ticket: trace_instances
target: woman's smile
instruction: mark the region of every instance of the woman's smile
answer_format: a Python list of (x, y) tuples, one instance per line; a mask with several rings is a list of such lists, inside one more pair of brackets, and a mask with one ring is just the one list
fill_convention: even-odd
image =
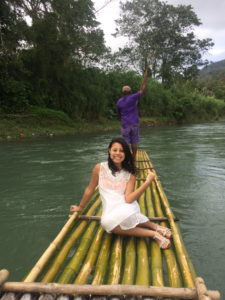
[(114, 163), (123, 163), (121, 162), (125, 159), (125, 155), (124, 150), (121, 144), (117, 143), (114, 143), (110, 149), (109, 150), (110, 156)]

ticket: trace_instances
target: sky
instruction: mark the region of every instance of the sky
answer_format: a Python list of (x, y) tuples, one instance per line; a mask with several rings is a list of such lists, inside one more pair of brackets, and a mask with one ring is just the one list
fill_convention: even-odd
[[(210, 51), (210, 55), (204, 55), (202, 59), (207, 59), (214, 62), (219, 61), (225, 59), (225, 0), (167, 0), (168, 4), (173, 4), (171, 5), (178, 6), (179, 4), (186, 5), (191, 5), (194, 11), (203, 24), (195, 28), (195, 35), (200, 39), (211, 38), (215, 45), (213, 47)], [(111, 34), (115, 32), (116, 25), (114, 20), (119, 18), (120, 11), (119, 4), (119, 0), (112, 0), (106, 7), (99, 11), (97, 15), (97, 20), (101, 23), (100, 28), (104, 31), (105, 35), (106, 45), (112, 48), (112, 52), (117, 51), (119, 47), (123, 47), (127, 40), (124, 37), (114, 38)], [(96, 9), (100, 8), (108, 1), (104, 0), (93, 0)]]

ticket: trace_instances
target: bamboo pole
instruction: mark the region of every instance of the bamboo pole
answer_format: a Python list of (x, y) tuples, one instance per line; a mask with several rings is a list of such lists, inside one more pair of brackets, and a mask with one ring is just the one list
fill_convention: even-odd
[[(126, 236), (125, 253), (125, 261), (123, 273), (122, 282), (123, 285), (132, 285), (134, 284), (136, 268), (136, 255), (135, 238), (131, 236)], [(137, 189), (138, 185), (137, 181), (136, 180), (135, 186), (135, 190)]]
[(4, 282), (8, 279), (9, 275), (9, 271), (5, 269), (1, 269), (3, 270), (0, 270), (0, 288)]
[[(169, 284), (170, 287), (182, 287), (182, 281), (181, 276), (176, 259), (174, 252), (171, 248), (163, 250), (163, 253), (165, 257), (166, 261), (168, 274)], [(163, 213), (161, 208), (160, 201), (157, 191), (155, 182), (152, 182), (152, 189), (154, 197), (155, 204), (155, 208), (157, 216), (163, 217)], [(161, 222), (160, 225), (166, 227), (168, 227), (166, 223), (165, 222)]]
[[(184, 288), (157, 287), (148, 286), (128, 285), (77, 285), (71, 284), (45, 283), (41, 283), (33, 282), (35, 283), (15, 282), (5, 282), (2, 287), (2, 291), (6, 292), (10, 291), (15, 292), (32, 292), (45, 293), (68, 294), (82, 294), (105, 295), (139, 295), (146, 296), (165, 297), (185, 299), (196, 299), (196, 289)], [(208, 291), (208, 293), (213, 300), (220, 300), (220, 293), (217, 291)]]
[[(152, 57), (154, 52), (152, 50), (151, 54), (148, 64), (146, 68), (145, 74), (147, 71), (148, 73), (148, 71)], [(140, 90), (142, 90), (144, 80), (143, 79)]]
[[(183, 278), (184, 286), (190, 288), (194, 288), (194, 283), (188, 264), (187, 259), (183, 250), (183, 249), (180, 237), (177, 231), (177, 228), (175, 222), (173, 221), (171, 208), (169, 206), (165, 199), (163, 194), (162, 193), (159, 185), (157, 179), (155, 182), (162, 200), (169, 223), (173, 234), (173, 238), (176, 251), (179, 263), (181, 269), (181, 273)], [(148, 162), (149, 167), (153, 167), (151, 163), (152, 162)], [(144, 154), (145, 158), (147, 158), (147, 155), (145, 151)], [(157, 175), (154, 169), (153, 171), (156, 175), (157, 177)]]
[[(164, 273), (163, 266), (162, 251), (155, 240), (151, 239), (150, 242), (151, 263), (151, 271), (152, 285), (155, 286), (165, 286)], [(147, 211), (149, 217), (155, 217), (155, 213), (153, 204), (151, 196), (151, 190), (150, 185), (146, 190), (146, 202), (148, 210)], [(145, 176), (146, 178), (148, 174), (146, 168), (143, 172), (144, 177)], [(142, 152), (141, 155), (142, 159), (144, 159), (143, 154)], [(142, 164), (145, 166), (145, 163)]]
[(104, 232), (104, 228), (100, 225), (93, 240), (92, 244), (86, 257), (82, 267), (75, 281), (74, 280), (74, 284), (84, 284), (86, 283), (91, 272), (97, 259), (99, 252), (103, 236)]
[[(188, 264), (192, 277), (193, 281), (197, 276), (197, 275), (192, 261), (189, 255), (183, 240), (183, 238), (178, 224), (176, 224), (177, 232), (180, 238), (180, 242), (181, 242), (183, 250), (187, 260)], [(165, 193), (163, 190), (160, 180), (159, 182), (158, 180), (157, 184), (157, 188), (159, 192), (161, 198), (163, 197), (164, 200), (169, 208), (171, 212), (171, 216), (174, 217), (174, 215), (170, 207), (170, 205)], [(148, 157), (145, 151), (144, 152), (147, 158)], [(157, 176), (156, 172), (154, 170), (154, 172), (156, 175)], [(152, 164), (151, 165), (152, 167)]]
[(136, 253), (135, 242), (135, 238), (131, 236), (127, 236), (126, 238), (125, 253), (125, 263), (123, 272), (122, 283), (124, 285), (133, 285), (134, 283), (136, 267)]
[(199, 277), (196, 277), (194, 281), (196, 290), (197, 292), (198, 300), (212, 300), (212, 299), (208, 292), (205, 284), (203, 279)]
[[(111, 256), (109, 266), (109, 273), (107, 281), (107, 285), (115, 285), (119, 284), (120, 277), (121, 273), (122, 263), (122, 252), (123, 240), (124, 236), (120, 235), (115, 235), (112, 247)], [(111, 294), (114, 295), (118, 295), (116, 294)]]
[[(140, 285), (147, 286), (150, 284), (150, 279), (149, 262), (149, 258), (147, 245), (146, 240), (145, 238), (137, 238), (137, 268), (136, 281), (136, 285)], [(144, 192), (139, 199), (139, 203), (140, 209), (142, 214), (146, 215), (145, 208), (145, 194)], [(137, 152), (138, 160), (140, 160), (140, 153), (139, 151)]]
[[(73, 222), (76, 218), (78, 214), (76, 211), (72, 216), (67, 222), (62, 229), (55, 239), (50, 245), (47, 249), (43, 254), (36, 264), (27, 276), (24, 281), (25, 282), (34, 282), (49, 260), (58, 248), (64, 238), (69, 230)], [(93, 196), (95, 197), (98, 192), (97, 190), (93, 193), (92, 198)]]
[[(78, 218), (76, 219), (81, 220), (85, 220), (100, 221), (101, 219), (101, 217), (95, 216), (91, 216), (81, 215), (76, 217)], [(151, 221), (158, 222), (168, 221), (168, 218), (164, 217), (149, 217), (147, 218)], [(173, 218), (175, 222), (180, 220), (179, 217), (175, 217)], [(70, 218), (70, 215), (69, 216)]]
[[(78, 220), (80, 214), (82, 213), (83, 215), (86, 214), (89, 209), (93, 204), (96, 197), (99, 193), (98, 186), (90, 198), (90, 199), (82, 211), (81, 213), (80, 211), (77, 217), (72, 223), (67, 233), (63, 239), (62, 239), (57, 248), (58, 248), (49, 258), (44, 267), (37, 278), (36, 281), (40, 281), (46, 272), (52, 259), (56, 254), (61, 247), (61, 246), (65, 241), (71, 233), (75, 226), (75, 224), (77, 228), (81, 222)], [(25, 281), (30, 272), (29, 273), (20, 281)], [(72, 216), (71, 214), (70, 216)]]
[(104, 283), (104, 281), (108, 266), (108, 260), (110, 252), (110, 250), (112, 242), (113, 235), (108, 233), (105, 233), (105, 236), (103, 242), (98, 258), (95, 268), (95, 271), (93, 276), (92, 285), (100, 285)]
[[(48, 270), (42, 279), (41, 282), (46, 283), (52, 282), (56, 276), (67, 256), (69, 252), (73, 245), (82, 233), (86, 227), (88, 223), (85, 219), (80, 224), (74, 231), (65, 243), (51, 264)], [(88, 211), (86, 215), (91, 215), (93, 214), (95, 210), (101, 202), (101, 197), (99, 196), (95, 202)]]
[[(70, 261), (64, 269), (59, 279), (58, 278), (58, 283), (66, 284), (71, 282), (76, 274), (85, 256), (92, 241), (94, 234), (95, 231), (97, 227), (98, 223), (97, 221), (92, 221), (94, 222), (91, 222), (82, 238), (80, 243), (76, 251), (76, 252)], [(96, 215), (99, 216), (102, 214), (102, 204)]]

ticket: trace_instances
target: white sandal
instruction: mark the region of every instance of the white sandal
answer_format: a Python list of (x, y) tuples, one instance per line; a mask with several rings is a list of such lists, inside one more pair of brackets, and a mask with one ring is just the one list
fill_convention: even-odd
[(160, 235), (164, 236), (162, 237), (165, 237), (168, 232), (172, 230), (168, 228), (165, 229), (161, 228), (159, 228), (159, 225), (157, 225), (157, 227), (156, 232), (161, 231), (164, 233)]
[[(161, 242), (161, 244), (159, 246), (161, 249), (162, 247), (166, 242), (170, 242), (170, 240), (168, 239), (162, 239), (161, 237), (157, 236), (157, 230), (155, 233), (155, 237), (154, 235), (153, 239), (158, 238)], [(168, 247), (163, 249), (163, 250), (168, 249), (171, 245), (171, 243)]]

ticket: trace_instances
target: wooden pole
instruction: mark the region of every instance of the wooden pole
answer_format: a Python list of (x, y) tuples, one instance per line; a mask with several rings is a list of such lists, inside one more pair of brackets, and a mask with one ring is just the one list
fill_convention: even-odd
[(198, 299), (199, 300), (212, 300), (212, 299), (209, 294), (207, 290), (206, 286), (203, 279), (199, 277), (196, 277), (194, 281), (197, 293)]
[[(152, 50), (151, 54), (148, 64), (146, 68), (145, 74), (147, 71), (148, 73), (148, 71), (152, 57), (154, 52)], [(142, 90), (144, 79), (143, 79), (140, 90)]]
[(0, 270), (0, 288), (4, 282), (8, 279), (9, 275), (9, 271), (5, 269), (1, 269), (3, 270)]
[[(84, 220), (99, 221), (101, 220), (101, 217), (95, 216), (91, 216), (81, 215), (76, 217), (78, 218), (76, 219)], [(168, 221), (168, 218), (166, 217), (150, 217), (148, 218), (150, 221), (159, 222), (164, 222)], [(179, 217), (175, 217), (173, 218), (175, 222), (180, 220)], [(71, 216), (72, 215), (69, 215), (69, 219)]]
[[(20, 282), (5, 282), (2, 287), (2, 291), (6, 292), (10, 291), (15, 292), (32, 292), (47, 293), (70, 294), (82, 294), (105, 295), (139, 295), (146, 296), (175, 298), (186, 299), (196, 299), (196, 289), (184, 288), (157, 287), (150, 286), (126, 285), (80, 285), (68, 284), (46, 283), (40, 283), (34, 282), (30, 283)], [(207, 291), (212, 300), (220, 300), (220, 293), (217, 291)]]

